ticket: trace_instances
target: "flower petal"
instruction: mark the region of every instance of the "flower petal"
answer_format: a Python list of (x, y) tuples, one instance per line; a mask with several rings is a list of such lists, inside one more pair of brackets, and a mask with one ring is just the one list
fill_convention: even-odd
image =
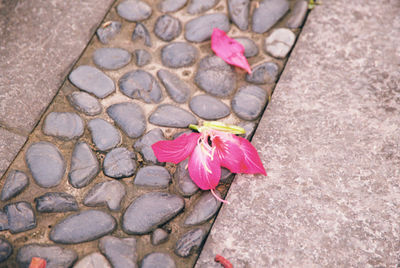
[[(216, 149), (215, 150), (216, 155), (220, 158), (220, 165), (224, 167), (229, 169), (233, 173), (242, 173), (243, 166), (244, 160), (244, 156), (242, 151), (239, 145), (239, 142), (235, 142), (233, 137), (230, 139), (226, 138), (227, 135), (215, 136), (212, 141)], [(235, 135), (230, 134), (231, 136)]]
[(152, 146), (153, 151), (159, 162), (171, 162), (176, 164), (182, 161), (188, 157), (192, 152), (195, 147), (200, 136), (200, 133), (192, 133), (188, 134), (186, 133), (173, 140), (165, 140), (156, 142)]
[(254, 174), (259, 173), (265, 175), (267, 175), (256, 149), (253, 146), (247, 139), (240, 137), (236, 137), (240, 143), (240, 147), (242, 151), (244, 156), (243, 167), (244, 167), (241, 173)]

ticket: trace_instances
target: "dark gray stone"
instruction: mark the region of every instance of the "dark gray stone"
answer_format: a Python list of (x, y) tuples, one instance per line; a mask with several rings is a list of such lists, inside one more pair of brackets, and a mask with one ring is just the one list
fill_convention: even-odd
[(177, 187), (178, 190), (181, 195), (185, 197), (189, 197), (196, 193), (199, 189), (199, 187), (194, 183), (189, 174), (187, 167), (188, 163), (188, 159), (186, 159), (178, 164), (176, 170), (174, 174), (174, 179), (176, 183)]
[(72, 211), (78, 211), (78, 205), (75, 198), (71, 195), (66, 193), (60, 192), (49, 192), (45, 194), (34, 199), (36, 206), (36, 211), (43, 213), (65, 212)]
[(168, 42), (179, 36), (182, 30), (182, 28), (181, 24), (179, 20), (167, 14), (164, 14), (157, 19), (155, 24), (154, 31), (155, 35), (161, 39)]
[(235, 90), (236, 84), (236, 77), (231, 66), (230, 66), (224, 61), (220, 58), (216, 56), (207, 56), (200, 61), (199, 66), (197, 72), (195, 76), (195, 82), (200, 88), (213, 95), (220, 97), (226, 97), (230, 95)]
[(252, 57), (257, 55), (259, 52), (259, 50), (257, 46), (254, 41), (248, 38), (242, 37), (244, 38), (233, 38), (237, 41), (244, 46), (245, 51), (244, 54), (246, 58)]
[(24, 172), (16, 170), (12, 170), (8, 175), (5, 181), (3, 188), (2, 188), (0, 200), (2, 201), (6, 201), (14, 197), (20, 193), (28, 186), (29, 182), (29, 180), (27, 176)]
[(52, 245), (40, 244), (29, 244), (21, 247), (18, 251), (16, 258), (20, 268), (28, 268), (33, 257), (38, 257), (46, 260), (46, 268), (50, 268), (71, 267), (72, 265), (78, 257), (77, 253), (73, 250), (69, 249), (65, 249), (61, 247)]
[(226, 183), (230, 182), (230, 179), (233, 178), (234, 174), (229, 171), (229, 170), (225, 168), (221, 168), (221, 174), (220, 183)]
[(87, 206), (100, 206), (107, 205), (108, 208), (113, 211), (118, 211), (121, 207), (121, 202), (125, 195), (126, 195), (126, 191), (124, 186), (121, 182), (114, 180), (110, 181), (107, 181), (96, 184), (86, 195), (84, 199), (83, 204)]
[(296, 35), (290, 30), (285, 28), (281, 28), (277, 29), (274, 29), (270, 35), (266, 38), (265, 39), (265, 51), (274, 57), (279, 58), (285, 58), (293, 46), (296, 39)]
[(243, 136), (245, 138), (249, 140), (253, 136), (254, 132), (255, 131), (257, 126), (256, 123), (252, 122), (247, 122), (245, 121), (238, 124), (240, 127), (244, 128), (246, 132)]
[[(184, 226), (192, 226), (202, 224), (212, 218), (218, 210), (222, 203), (216, 199), (210, 191), (207, 191), (202, 194), (193, 207), (190, 211), (184, 222)], [(220, 197), (220, 193), (217, 191), (214, 192)]]
[(260, 2), (259, 7), (255, 9), (253, 13), (252, 24), (252, 30), (257, 33), (263, 33), (267, 31), (277, 22), (284, 16), (289, 9), (289, 4), (287, 0), (264, 0)]
[(31, 205), (26, 202), (19, 202), (15, 203), (12, 203), (5, 206), (4, 210), (7, 215), (8, 221), (8, 225), (9, 229), (12, 234), (26, 231), (32, 229), (36, 227), (36, 220), (34, 212)]
[(151, 241), (152, 245), (158, 245), (163, 243), (167, 241), (169, 236), (168, 232), (160, 228), (158, 228), (154, 230), (151, 235)]
[(169, 104), (160, 105), (150, 116), (148, 121), (151, 123), (160, 126), (170, 127), (185, 128), (189, 126), (189, 124), (197, 124), (197, 120), (192, 114), (187, 111)]
[(4, 238), (0, 238), (0, 263), (6, 261), (12, 253), (13, 252), (13, 248), (11, 244), (5, 239)]
[(187, 0), (161, 0), (159, 3), (158, 7), (161, 12), (173, 12), (177, 11), (183, 7), (186, 4)]
[(267, 92), (261, 88), (253, 85), (249, 85), (240, 88), (238, 92), (232, 100), (232, 108), (235, 113), (241, 118), (247, 120), (253, 120), (259, 117), (265, 106), (267, 102)]
[(158, 166), (145, 166), (138, 171), (134, 181), (134, 184), (140, 186), (144, 186), (162, 188), (166, 188), (168, 187), (171, 180), (171, 176), (166, 168)]
[(9, 229), (8, 224), (8, 218), (6, 213), (2, 211), (0, 211), (0, 231), (7, 230)]
[(186, 23), (185, 28), (185, 37), (188, 41), (195, 42), (202, 42), (210, 39), (214, 28), (218, 28), (226, 32), (230, 31), (230, 25), (228, 17), (222, 13), (216, 13), (214, 14), (210, 14), (201, 16), (197, 18), (193, 19)]
[(146, 27), (141, 23), (136, 23), (136, 25), (132, 35), (132, 41), (136, 41), (138, 39), (143, 39), (146, 46), (151, 47), (152, 45), (151, 38), (149, 33)]
[(302, 0), (297, 0), (293, 8), (290, 13), (290, 16), (286, 24), (287, 28), (295, 29), (301, 27), (303, 23), (308, 10), (308, 1)]
[(155, 252), (149, 254), (144, 257), (141, 263), (141, 268), (156, 268), (160, 267), (167, 268), (175, 268), (176, 266), (174, 261), (172, 257), (165, 253)]
[(93, 94), (99, 98), (104, 98), (106, 97), (115, 91), (115, 86), (113, 80), (97, 68), (91, 66), (83, 65), (77, 68), (71, 72), (69, 76), (69, 80), (77, 87), (82, 90)]
[(188, 13), (193, 15), (202, 13), (214, 7), (219, 1), (220, 0), (191, 0), (189, 6), (188, 4), (187, 11)]
[(95, 252), (88, 255), (87, 255), (77, 262), (74, 266), (74, 268), (112, 268), (111, 266), (105, 257), (101, 254), (97, 252)]
[(121, 2), (117, 7), (117, 13), (122, 17), (127, 20), (132, 21), (141, 21), (146, 19), (150, 17), (152, 13), (152, 9), (151, 8), (146, 2), (138, 0), (128, 0)]
[(59, 184), (64, 175), (65, 171), (65, 165), (63, 157), (58, 149), (52, 144), (48, 142), (43, 141), (32, 144), (28, 149), (26, 153), (25, 158), (27, 165), (31, 172), (32, 176), (37, 184), (42, 187), (48, 188), (53, 187)]
[(247, 30), (248, 26), (249, 17), (250, 5), (250, 0), (228, 0), (228, 7), (229, 15), (233, 23), (236, 24), (239, 29), (244, 31)]
[(158, 79), (159, 78), (160, 79), (170, 97), (176, 102), (180, 103), (184, 103), (185, 102), (189, 99), (191, 91), (190, 86), (189, 84), (182, 80), (175, 74), (163, 69), (162, 69), (157, 72)]
[(66, 218), (54, 226), (50, 233), (50, 239), (56, 243), (71, 244), (80, 243), (94, 240), (112, 232), (116, 227), (116, 221), (113, 217), (106, 213), (101, 211), (93, 210), (87, 210), (76, 214), (71, 215)]
[(117, 146), (121, 141), (121, 136), (119, 132), (113, 125), (106, 121), (100, 118), (96, 118), (88, 122), (88, 127), (91, 133), (92, 139), (93, 142), (98, 149), (102, 151), (107, 151)]
[(276, 63), (272, 62), (267, 62), (260, 64), (252, 68), (252, 73), (251, 75), (247, 74), (245, 79), (249, 82), (254, 84), (258, 84), (273, 83), (277, 80), (279, 72), (279, 67)]
[(137, 267), (136, 260), (137, 262), (136, 243), (136, 239), (132, 237), (133, 238), (119, 238), (112, 236), (106, 236), (101, 238), (99, 242), (99, 249), (107, 258), (110, 261), (114, 268), (124, 268), (126, 267), (133, 268)]
[(107, 22), (102, 25), (97, 29), (96, 33), (101, 43), (106, 44), (116, 35), (120, 32), (121, 28), (121, 23), (117, 21), (109, 21), (111, 22)]
[(82, 119), (78, 115), (74, 113), (64, 112), (52, 112), (47, 115), (43, 126), (43, 130), (44, 134), (54, 136), (60, 139), (69, 140), (80, 137), (84, 131), (84, 123)]
[(159, 226), (165, 223), (176, 216), (184, 207), (184, 201), (181, 197), (167, 193), (159, 192), (153, 192), (142, 195), (132, 202), (127, 209), (122, 218), (122, 227), (125, 232), (129, 234), (145, 234), (151, 232)]
[(123, 67), (128, 64), (131, 60), (131, 53), (130, 53), (124, 49), (118, 48), (98, 48), (93, 54), (93, 62), (99, 67), (110, 70), (115, 70)]
[(207, 95), (197, 95), (191, 99), (189, 106), (192, 111), (198, 116), (204, 119), (209, 120), (214, 120), (222, 118), (228, 116), (230, 113), (230, 107), (218, 99), (214, 97)]
[(140, 152), (146, 162), (148, 162), (156, 164), (160, 164), (155, 156), (152, 148), (151, 147), (154, 143), (165, 139), (164, 135), (161, 129), (157, 128), (148, 132), (135, 142), (134, 146), (135, 150)]
[(142, 108), (138, 105), (134, 103), (124, 102), (125, 103), (120, 103), (112, 105), (107, 109), (107, 113), (124, 132), (131, 138), (136, 138), (140, 136), (145, 132), (146, 128), (146, 120)]
[(197, 48), (192, 45), (188, 43), (182, 42), (176, 42), (167, 45), (161, 49), (161, 57), (163, 65), (172, 68), (177, 68), (190, 66), (194, 64), (198, 56)]
[(136, 169), (136, 165), (135, 161), (136, 159), (136, 155), (125, 148), (116, 148), (107, 153), (103, 163), (103, 171), (106, 176), (119, 179), (126, 177), (129, 177), (133, 175)]
[(184, 234), (176, 243), (174, 253), (181, 257), (186, 257), (190, 256), (194, 252), (199, 250), (202, 244), (206, 234), (204, 230), (200, 228), (196, 228), (196, 229), (191, 230)]
[(90, 148), (87, 143), (83, 142), (78, 142), (75, 146), (71, 159), (71, 166), (69, 174), (69, 182), (73, 187), (77, 188), (81, 188), (89, 184), (96, 176), (99, 173), (100, 169), (98, 160), (96, 156)]
[(162, 98), (162, 94), (160, 86), (157, 80), (153, 76), (153, 75), (145, 71), (141, 70), (135, 70), (124, 74), (119, 80), (119, 86), (122, 93), (131, 98), (136, 99), (141, 99), (147, 103), (159, 103)]
[(135, 56), (136, 60), (136, 65), (140, 67), (149, 64), (151, 61), (151, 54), (145, 50), (143, 49), (138, 49), (134, 51)]
[(83, 92), (76, 91), (68, 95), (68, 99), (71, 105), (77, 110), (87, 115), (92, 116), (100, 114), (102, 110), (102, 107), (98, 100), (94, 97), (87, 93)]

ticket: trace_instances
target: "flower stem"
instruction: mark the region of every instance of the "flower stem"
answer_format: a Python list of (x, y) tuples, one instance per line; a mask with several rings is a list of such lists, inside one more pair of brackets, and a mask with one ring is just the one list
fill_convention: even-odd
[(211, 189), (211, 192), (214, 197), (219, 201), (226, 204), (229, 204), (229, 202), (221, 198), (215, 193), (214, 189)]

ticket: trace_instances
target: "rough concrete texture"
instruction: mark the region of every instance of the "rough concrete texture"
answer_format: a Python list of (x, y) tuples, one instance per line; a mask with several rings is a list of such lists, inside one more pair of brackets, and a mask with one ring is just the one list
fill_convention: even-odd
[(303, 30), (254, 137), (253, 143), (260, 153), (268, 173), (268, 177), (245, 175), (237, 177), (232, 185), (227, 198), (231, 205), (224, 205), (209, 236), (196, 267), (221, 267), (213, 261), (215, 254), (220, 254), (231, 261), (235, 267), (397, 267), (400, 263), (399, 233), (400, 211), (400, 64), (400, 2), (396, 0), (357, 0), (349, 2), (345, 0), (326, 0), (312, 11)]
[(0, 177), (2, 177), (9, 165), (25, 142), (26, 141), (26, 137), (13, 133), (5, 129), (0, 127)]

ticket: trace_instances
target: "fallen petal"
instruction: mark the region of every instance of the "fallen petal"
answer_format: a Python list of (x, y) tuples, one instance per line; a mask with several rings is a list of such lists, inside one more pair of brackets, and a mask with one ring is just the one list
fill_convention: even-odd
[(215, 154), (219, 157), (220, 161), (220, 165), (224, 167), (229, 169), (233, 173), (242, 173), (244, 158), (243, 150), (239, 147), (240, 143), (235, 141), (232, 134), (228, 134), (233, 137), (228, 140), (227, 135), (223, 135), (214, 137), (213, 141), (213, 146), (215, 146)]
[(235, 136), (237, 137), (235, 138), (239, 141), (241, 150), (242, 150), (244, 157), (243, 166), (243, 170), (242, 168), (241, 173), (254, 174), (261, 173), (259, 174), (267, 175), (259, 156), (256, 150), (253, 146), (247, 139), (240, 137)]
[(46, 268), (46, 260), (38, 257), (33, 257), (29, 266), (29, 268)]

